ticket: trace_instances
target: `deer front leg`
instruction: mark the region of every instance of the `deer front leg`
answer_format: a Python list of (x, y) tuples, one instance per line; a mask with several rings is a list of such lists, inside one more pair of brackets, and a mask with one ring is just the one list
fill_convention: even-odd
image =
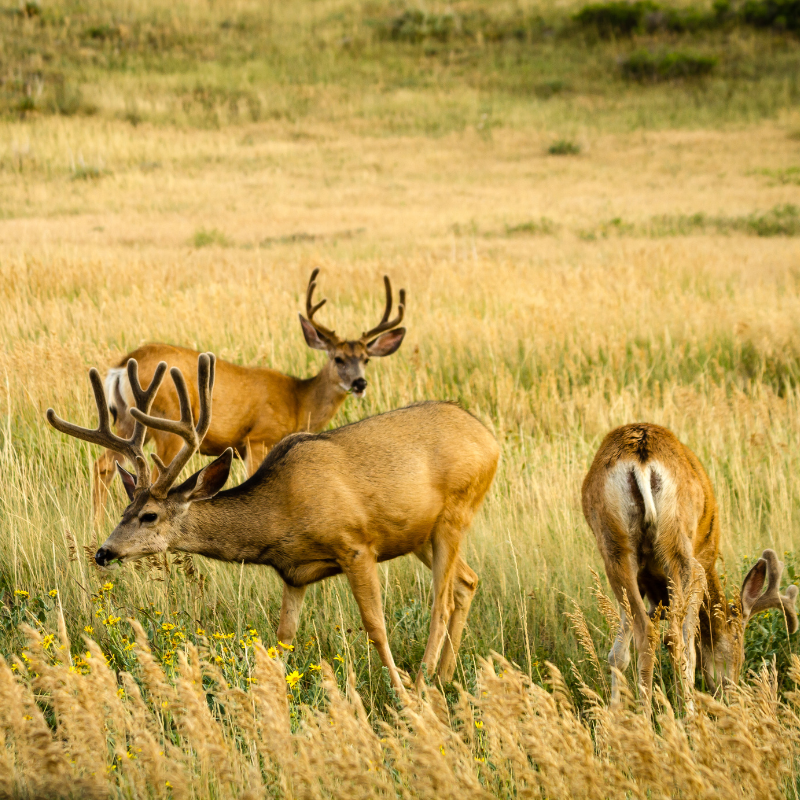
[(284, 582), (279, 625), (277, 631), (278, 644), (291, 645), (296, 634), (299, 622), (299, 618), (307, 586), (294, 587)]
[(362, 551), (356, 554), (344, 570), (359, 608), (366, 633), (374, 645), (383, 664), (388, 670), (393, 688), (403, 697), (405, 692), (389, 646), (381, 600), (380, 583), (376, 561), (372, 555)]

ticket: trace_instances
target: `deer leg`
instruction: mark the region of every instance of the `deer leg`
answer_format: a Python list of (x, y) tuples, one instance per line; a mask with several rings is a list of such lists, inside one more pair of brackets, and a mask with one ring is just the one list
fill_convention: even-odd
[(464, 628), (472, 601), (477, 589), (479, 580), (477, 575), (460, 556), (457, 561), (453, 586), (454, 609), (448, 624), (447, 636), (444, 645), (438, 669), (438, 674), (442, 681), (449, 682), (452, 678), (455, 670), (457, 654), (460, 646)]
[(277, 637), (279, 644), (290, 645), (296, 634), (299, 622), (299, 618), (307, 586), (294, 587), (284, 582), (279, 624), (277, 631)]
[(115, 475), (117, 463), (124, 464), (125, 460), (124, 456), (112, 450), (107, 449), (96, 461), (93, 468), (93, 508), (95, 523), (99, 527), (104, 520), (104, 516), (108, 495), (108, 488)]
[(405, 692), (389, 646), (381, 600), (381, 592), (377, 564), (373, 556), (360, 551), (344, 570), (359, 608), (366, 633), (376, 649), (383, 664), (388, 670), (393, 688), (403, 696)]
[(246, 448), (245, 463), (248, 477), (251, 477), (257, 470), (266, 456), (270, 448), (263, 442), (255, 442), (248, 439), (246, 442)]
[[(629, 649), (631, 633), (628, 629), (630, 625), (638, 654), (637, 663), (638, 681), (642, 703), (649, 715), (654, 665), (654, 654), (650, 643), (652, 623), (638, 588), (636, 577), (638, 571), (636, 561), (632, 554), (618, 562), (606, 560), (606, 569), (609, 581), (620, 604), (621, 610), (621, 629), (609, 655), (609, 665), (619, 668), (618, 663), (627, 666), (630, 658)], [(633, 619), (629, 621), (624, 609), (623, 597), (627, 597)], [(619, 690), (612, 677), (612, 702), (619, 699)]]
[[(630, 646), (633, 635), (633, 628), (624, 607), (620, 605), (620, 627), (608, 656), (609, 665), (623, 673), (630, 663)], [(611, 704), (618, 704), (620, 697), (620, 689), (617, 676), (612, 670), (611, 679)]]
[(429, 675), (433, 675), (434, 669), (438, 661), (443, 646), (449, 623), (455, 607), (453, 584), (456, 561), (458, 557), (458, 538), (445, 536), (440, 530), (432, 541), (433, 601), (432, 606), (430, 632), (422, 662), (416, 681), (417, 687), (421, 687), (423, 680), (423, 666)]
[(693, 712), (694, 706), (691, 694), (694, 686), (697, 656), (695, 646), (695, 639), (700, 606), (702, 602), (704, 589), (704, 575), (702, 567), (692, 555), (686, 555), (680, 569), (680, 597), (670, 597), (670, 605), (672, 609), (684, 609), (684, 615), (681, 627), (681, 636), (683, 645), (680, 660), (680, 668), (683, 693), (687, 711)]

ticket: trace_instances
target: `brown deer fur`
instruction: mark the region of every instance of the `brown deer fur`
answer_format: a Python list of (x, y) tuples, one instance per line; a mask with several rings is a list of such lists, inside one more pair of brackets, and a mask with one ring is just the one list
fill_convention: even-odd
[[(223, 361), (217, 361), (214, 420), (199, 450), (204, 455), (217, 456), (229, 447), (246, 460), (248, 474), (252, 475), (270, 448), (290, 433), (302, 431), (320, 431), (331, 421), (350, 392), (362, 397), (367, 385), (363, 371), (370, 358), (390, 355), (398, 349), (405, 334), (405, 328), (392, 329), (402, 320), (406, 294), (401, 290), (398, 316), (391, 321), (392, 295), (388, 278), (384, 278), (387, 300), (386, 310), (379, 325), (356, 340), (343, 340), (312, 318), (326, 300), (313, 305), (313, 293), (318, 270), (313, 271), (307, 292), (306, 317), (299, 317), (308, 347), (326, 351), (328, 359), (320, 372), (312, 378), (300, 379), (266, 368), (241, 366)], [(116, 430), (128, 437), (134, 426), (128, 410), (135, 405), (124, 367), (130, 359), (137, 361), (142, 379), (150, 382), (158, 364), (164, 361), (189, 375), (193, 374), (200, 352), (159, 342), (142, 346), (125, 356), (106, 376), (105, 387)], [(114, 476), (116, 462), (123, 462), (123, 455), (108, 449), (95, 463), (93, 501), (95, 518), (98, 524), (103, 520), (109, 485)], [(157, 455), (168, 463), (181, 447), (181, 440), (170, 432), (148, 429), (146, 438), (153, 441)], [(169, 418), (178, 416), (178, 396), (171, 385), (164, 385), (158, 392), (152, 407), (154, 416)], [(197, 387), (189, 381), (189, 393), (195, 415), (198, 409)]]
[[(767, 550), (745, 578), (739, 599), (729, 605), (716, 570), (720, 535), (719, 514), (710, 480), (695, 454), (664, 427), (645, 423), (625, 425), (610, 432), (601, 444), (582, 486), (583, 513), (595, 536), (611, 587), (621, 606), (621, 626), (608, 658), (610, 665), (624, 672), (629, 662), (631, 637), (638, 650), (638, 679), (644, 699), (650, 698), (653, 668), (652, 615), (659, 603), (680, 602), (683, 613), (682, 630), (674, 645), (679, 648), (683, 686), (687, 692), (693, 687), (697, 652), (707, 684), (713, 688), (721, 680), (738, 681), (744, 654), (744, 627), (752, 616), (768, 608), (782, 608), (791, 633), (798, 627), (795, 603), (798, 587), (790, 586), (784, 596), (778, 593), (782, 566), (773, 550)], [(620, 697), (616, 677), (612, 675), (612, 699)], [(695, 632), (699, 622), (699, 647), (695, 647)], [(770, 579), (767, 591), (762, 595), (766, 576)], [(625, 609), (627, 603), (633, 618), (629, 619)]]
[[(194, 428), (192, 408), (180, 370), (171, 370), (177, 393), (185, 396), (179, 422), (148, 416), (146, 395), (139, 387), (135, 362), (128, 363), (128, 374), (142, 401), (130, 412), (138, 427), (127, 441), (111, 434), (102, 383), (96, 370), (90, 373), (101, 423), (97, 430), (83, 429), (61, 420), (49, 409), (47, 418), (59, 431), (112, 448), (135, 449), (136, 477), (117, 466), (131, 500), (115, 530), (95, 555), (101, 567), (169, 550), (194, 553), (229, 562), (272, 565), (285, 583), (277, 638), (288, 645), (295, 635), (306, 585), (343, 572), (356, 598), (366, 630), (398, 691), (403, 688), (389, 648), (382, 608), (378, 563), (413, 552), (433, 573), (433, 602), (430, 634), (422, 662), (431, 675), (437, 664), (440, 678), (451, 679), (466, 617), (479, 580), (460, 555), (461, 541), (494, 478), (500, 451), (495, 438), (479, 421), (456, 405), (442, 402), (426, 402), (389, 412), (326, 433), (291, 435), (274, 448), (256, 472), (240, 486), (221, 492), (231, 465), (231, 449), (173, 489), (168, 486), (203, 437), (203, 424), (212, 430), (210, 397), (214, 379), (213, 358), (203, 353), (198, 360), (199, 417), (206, 421)], [(158, 463), (159, 479), (151, 485), (141, 452), (144, 424), (155, 432), (168, 427), (186, 442), (174, 465)]]

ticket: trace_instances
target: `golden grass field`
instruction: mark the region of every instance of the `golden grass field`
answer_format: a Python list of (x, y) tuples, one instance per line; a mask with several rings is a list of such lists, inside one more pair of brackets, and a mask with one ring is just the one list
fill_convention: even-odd
[[(120, 118), (127, 78), (86, 87), (100, 113), (0, 118), (0, 655), (0, 796), (19, 797), (597, 797), (795, 797), (800, 749), (799, 649), (775, 614), (748, 628), (746, 680), (724, 703), (698, 691), (698, 713), (681, 716), (667, 650), (662, 651), (655, 728), (631, 702), (609, 710), (606, 653), (614, 634), (614, 614), (601, 613), (592, 570), (608, 592), (597, 548), (580, 510), (579, 485), (604, 434), (618, 424), (643, 419), (668, 426), (699, 455), (715, 485), (723, 521), (720, 565), (731, 597), (764, 547), (774, 547), (786, 563), (785, 581), (800, 574), (800, 238), (754, 234), (741, 221), (799, 204), (800, 115), (790, 107), (761, 120), (629, 128), (523, 104), (487, 134), (475, 125), (437, 135), (375, 131), (342, 120), (354, 102), (326, 88), (326, 114), (202, 125)], [(310, 376), (324, 357), (305, 347), (297, 319), (309, 274), (319, 266), (326, 324), (351, 337), (378, 320), (384, 273), (407, 290), (406, 339), (396, 355), (368, 366), (368, 396), (346, 401), (335, 426), (422, 399), (456, 399), (488, 425), (503, 446), (497, 479), (465, 542), (465, 557), (481, 578), (459, 658), (457, 685), (434, 688), (402, 710), (361, 630), (357, 609), (343, 578), (329, 579), (309, 591), (294, 652), (283, 662), (273, 657), (281, 586), (269, 569), (170, 556), (102, 575), (89, 557), (110, 532), (125, 504), (117, 484), (103, 530), (92, 528), (89, 475), (96, 450), (49, 429), (43, 411), (94, 426), (88, 367), (104, 369), (143, 342), (165, 341), (211, 351), (221, 358)], [(398, 667), (415, 673), (428, 635), (429, 575), (420, 564), (403, 558), (382, 566), (387, 627)], [(400, 114), (444, 99), (401, 88), (382, 100)], [(548, 156), (547, 146), (566, 135), (581, 146), (578, 156)], [(462, 90), (480, 120), (480, 97)]]

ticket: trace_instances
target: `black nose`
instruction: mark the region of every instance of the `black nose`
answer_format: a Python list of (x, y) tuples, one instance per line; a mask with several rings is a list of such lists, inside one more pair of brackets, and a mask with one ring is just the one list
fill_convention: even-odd
[(352, 383), (351, 387), (354, 392), (364, 392), (367, 386), (367, 381), (363, 378), (356, 378)]
[(105, 567), (112, 559), (110, 551), (106, 548), (103, 547), (98, 550), (95, 556), (95, 560), (98, 566)]

